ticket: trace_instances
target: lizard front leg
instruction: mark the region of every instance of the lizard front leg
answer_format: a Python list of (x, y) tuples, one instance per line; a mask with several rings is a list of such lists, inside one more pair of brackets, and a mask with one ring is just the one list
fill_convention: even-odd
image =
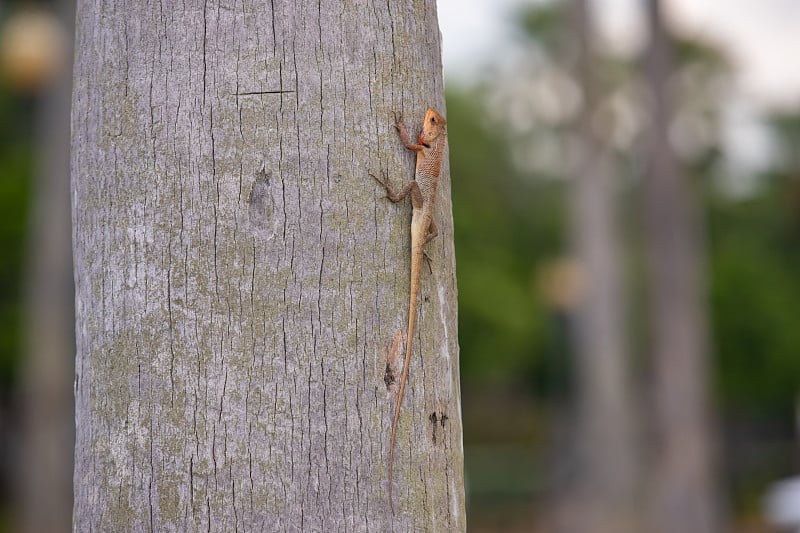
[(401, 141), (405, 147), (409, 150), (416, 152), (420, 152), (424, 150), (425, 146), (421, 144), (412, 143), (403, 123), (401, 115), (396, 115), (395, 118), (394, 126), (397, 130), (400, 136)]

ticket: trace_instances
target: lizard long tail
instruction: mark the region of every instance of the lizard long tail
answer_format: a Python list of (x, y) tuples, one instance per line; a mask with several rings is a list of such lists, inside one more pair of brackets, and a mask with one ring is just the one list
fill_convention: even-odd
[(396, 437), (403, 397), (409, 371), (412, 348), (412, 342), (416, 317), (417, 301), (424, 243), (412, 234), (412, 249), (411, 272), (408, 327), (405, 360), (401, 377), (391, 434), (388, 468), (388, 490), (390, 507), (394, 515), (392, 490), (393, 486), (393, 465)]

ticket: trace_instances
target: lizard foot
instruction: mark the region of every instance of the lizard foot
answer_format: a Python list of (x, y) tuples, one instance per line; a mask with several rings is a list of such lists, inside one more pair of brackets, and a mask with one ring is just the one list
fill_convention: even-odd
[(391, 196), (394, 191), (388, 181), (388, 175), (382, 179), (374, 174), (370, 173), (368, 174), (373, 178), (385, 188), (387, 192), (387, 195), (383, 197), (391, 199)]
[(415, 187), (419, 188), (414, 181), (410, 182), (408, 186), (403, 190), (397, 191), (393, 189), (388, 180), (388, 175), (382, 179), (375, 175), (370, 173), (369, 175), (377, 181), (383, 186), (387, 194), (383, 197), (394, 203), (402, 201), (409, 193), (413, 195), (418, 194), (413, 191)]
[(427, 250), (423, 249), (423, 256), (426, 261), (427, 265), (428, 265), (429, 271), (432, 275), (432, 265), (434, 262), (433, 260), (428, 253)]

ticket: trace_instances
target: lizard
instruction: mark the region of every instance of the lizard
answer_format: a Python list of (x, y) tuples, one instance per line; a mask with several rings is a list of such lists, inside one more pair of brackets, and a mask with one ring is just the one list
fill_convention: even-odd
[(388, 493), (390, 508), (394, 514), (392, 490), (394, 452), (396, 444), (396, 436), (400, 415), (404, 392), (408, 377), (416, 315), (417, 300), (420, 288), (420, 275), (425, 245), (438, 235), (438, 230), (433, 218), (436, 193), (441, 173), (442, 161), (447, 141), (446, 118), (430, 107), (426, 112), (421, 131), (417, 138), (416, 143), (412, 142), (406, 130), (401, 117), (396, 115), (394, 125), (405, 148), (416, 153), (415, 177), (399, 192), (393, 189), (387, 179), (382, 180), (376, 176), (372, 175), (385, 189), (387, 193), (386, 198), (395, 203), (400, 202), (410, 194), (412, 202), (411, 241), (411, 259), (408, 322), (405, 358), (396, 401), (395, 412), (391, 431), (388, 464)]

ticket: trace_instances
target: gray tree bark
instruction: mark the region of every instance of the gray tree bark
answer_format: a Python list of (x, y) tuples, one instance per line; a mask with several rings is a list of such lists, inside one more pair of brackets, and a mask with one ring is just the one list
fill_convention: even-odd
[(77, 317), (75, 502), (73, 526), (76, 531), (397, 531), (465, 529), (455, 281), (449, 175), (446, 168), (439, 201), (439, 238), (431, 245), (432, 273), (423, 276), (419, 329), (399, 432), (395, 469), (396, 516), (391, 514), (387, 497), (387, 461), (394, 400), (383, 381), (389, 341), (407, 319), (410, 207), (390, 205), (369, 173), (387, 172), (397, 184), (413, 176), (413, 155), (404, 151), (392, 127), (393, 111), (402, 112), (408, 122), (421, 120), (426, 106), (444, 107), (439, 35), (434, 2), (291, 2), (180, 3), (86, 2), (78, 3), (73, 125), (73, 211)]
[(642, 185), (642, 199), (647, 266), (650, 342), (653, 372), (653, 431), (654, 439), (649, 532), (665, 532), (710, 533), (722, 530), (712, 417), (710, 413), (707, 314), (703, 276), (704, 260), (703, 230), (699, 214), (693, 202), (690, 185), (671, 146), (668, 132), (672, 114), (670, 83), (673, 65), (669, 41), (663, 24), (658, 0), (647, 2), (650, 37), (645, 66), (650, 108), (647, 136), (647, 166)]
[(575, 478), (568, 489), (567, 499), (569, 503), (559, 514), (558, 531), (588, 533), (633, 533), (641, 530), (637, 520), (639, 478), (637, 437), (635, 425), (636, 416), (630, 379), (625, 320), (625, 292), (621, 277), (621, 249), (616, 221), (616, 189), (609, 153), (596, 119), (602, 92), (595, 71), (596, 60), (592, 51), (593, 32), (589, 5), (586, 0), (571, 0), (570, 6), (573, 35), (577, 41), (575, 72), (582, 88), (583, 106), (576, 127), (576, 159), (570, 201), (570, 211), (574, 252), (584, 275), (583, 283), (584, 291), (576, 310), (573, 334), (576, 362), (577, 437), (574, 442), (577, 463)]

